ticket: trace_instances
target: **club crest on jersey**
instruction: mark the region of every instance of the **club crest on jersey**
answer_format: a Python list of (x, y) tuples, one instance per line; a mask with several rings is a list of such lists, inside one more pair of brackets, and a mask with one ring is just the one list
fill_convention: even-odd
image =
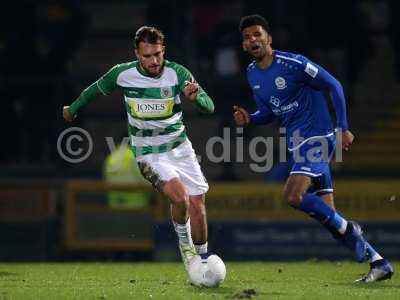
[(168, 98), (172, 97), (172, 88), (170, 87), (162, 87), (160, 90), (161, 97), (164, 98)]
[(286, 82), (284, 78), (279, 76), (279, 77), (276, 78), (275, 81), (276, 86), (278, 90), (282, 90), (286, 88)]
[(277, 98), (273, 96), (271, 96), (270, 99), (270, 103), (277, 107), (279, 107), (280, 103), (280, 99)]

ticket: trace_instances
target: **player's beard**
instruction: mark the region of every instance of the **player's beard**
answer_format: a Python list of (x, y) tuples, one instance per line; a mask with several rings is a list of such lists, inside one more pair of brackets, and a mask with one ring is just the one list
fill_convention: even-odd
[(163, 64), (159, 64), (161, 65), (155, 65), (147, 67), (149, 68), (144, 68), (147, 73), (152, 76), (157, 76), (162, 72)]
[(266, 47), (260, 46), (257, 51), (252, 51), (252, 53), (251, 53), (253, 57), (256, 61), (262, 61), (267, 53), (266, 49), (264, 48)]

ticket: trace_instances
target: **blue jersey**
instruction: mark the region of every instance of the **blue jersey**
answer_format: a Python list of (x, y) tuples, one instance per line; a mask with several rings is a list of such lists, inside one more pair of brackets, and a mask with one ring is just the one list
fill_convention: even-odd
[(333, 136), (333, 127), (323, 90), (330, 92), (336, 113), (338, 126), (343, 130), (347, 129), (346, 105), (342, 86), (336, 79), (320, 66), (312, 62), (302, 55), (274, 50), (272, 64), (266, 69), (260, 69), (254, 61), (247, 68), (248, 81), (254, 95), (258, 110), (250, 116), (253, 124), (265, 124), (278, 117), (282, 127), (286, 128), (289, 150), (291, 150), (303, 141), (313, 137), (328, 136)]

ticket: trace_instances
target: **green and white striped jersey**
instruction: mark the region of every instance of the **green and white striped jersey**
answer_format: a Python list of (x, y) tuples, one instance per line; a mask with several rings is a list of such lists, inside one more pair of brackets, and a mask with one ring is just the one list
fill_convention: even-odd
[[(177, 63), (166, 61), (163, 70), (159, 76), (153, 77), (146, 74), (137, 61), (116, 65), (98, 80), (86, 89), (82, 93), (71, 105), (69, 109), (70, 113), (74, 115), (79, 109), (101, 94), (110, 95), (114, 90), (119, 89), (123, 92), (128, 121), (128, 128), (132, 147), (136, 156), (152, 153), (162, 153), (173, 149), (187, 139), (182, 117), (181, 99), (186, 81), (192, 81), (193, 77), (189, 70)], [(204, 90), (200, 87), (195, 104), (202, 112), (212, 113), (214, 109), (213, 103)]]

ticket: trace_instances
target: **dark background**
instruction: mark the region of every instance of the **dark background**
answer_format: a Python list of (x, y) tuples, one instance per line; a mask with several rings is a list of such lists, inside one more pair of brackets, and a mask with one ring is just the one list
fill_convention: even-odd
[[(106, 1), (22, 1), (10, 2), (1, 10), (0, 25), (0, 94), (2, 106), (0, 125), (2, 144), (0, 149), (1, 175), (14, 176), (37, 175), (42, 177), (67, 176), (100, 176), (102, 163), (108, 152), (103, 136), (112, 136), (117, 140), (126, 134), (126, 120), (121, 94), (115, 93), (110, 97), (101, 97), (81, 112), (75, 125), (82, 126), (94, 136), (95, 150), (87, 162), (77, 165), (66, 164), (58, 154), (55, 146), (58, 135), (70, 124), (63, 123), (61, 111), (63, 105), (69, 105), (85, 87), (97, 79), (115, 64), (135, 59), (132, 44), (135, 31), (144, 24), (158, 26), (166, 35), (167, 57), (188, 67), (215, 102), (215, 115), (203, 118), (189, 104), (186, 109), (185, 119), (196, 150), (200, 155), (204, 154), (204, 143), (209, 137), (222, 134), (222, 126), (232, 126), (232, 104), (240, 104), (252, 111), (254, 106), (251, 94), (246, 82), (245, 69), (250, 60), (241, 49), (241, 37), (237, 28), (241, 16), (257, 12), (266, 17), (272, 26), (273, 46), (277, 49), (303, 54), (323, 66), (341, 81), (345, 89), (349, 110), (349, 121), (359, 147), (355, 147), (356, 159), (367, 161), (372, 157), (384, 155), (389, 160), (398, 154), (398, 134), (390, 135), (391, 126), (376, 127), (383, 122), (397, 121), (399, 78), (399, 4), (395, 1), (306, 1), (229, 1), (118, 1), (118, 3)], [(238, 179), (260, 179), (264, 174), (254, 174), (245, 164), (214, 164), (204, 159), (203, 168), (209, 180)], [(389, 162), (365, 169), (363, 175), (397, 175), (397, 158), (395, 164)], [(362, 150), (364, 143), (370, 144), (367, 134), (378, 131), (389, 138), (374, 141), (379, 147), (379, 152)], [(276, 135), (276, 127), (260, 127), (245, 131), (246, 141), (256, 135), (267, 136)], [(341, 168), (346, 176), (357, 173), (362, 167), (347, 171), (345, 163)]]
[[(79, 113), (78, 118), (73, 124), (89, 131), (94, 141), (94, 150), (89, 159), (79, 164), (66, 163), (58, 154), (56, 144), (59, 134), (69, 126), (62, 118), (62, 106), (71, 104), (84, 88), (96, 80), (115, 64), (134, 60), (133, 39), (135, 31), (142, 25), (158, 26), (166, 36), (166, 58), (187, 66), (193, 73), (197, 80), (213, 99), (216, 107), (214, 115), (202, 116), (189, 104), (185, 104), (185, 120), (190, 138), (197, 153), (202, 156), (202, 168), (209, 181), (270, 181), (283, 179), (288, 167), (277, 164), (271, 173), (255, 173), (249, 168), (250, 158), (246, 147), (254, 136), (278, 136), (277, 124), (267, 127), (247, 128), (244, 132), (244, 163), (213, 163), (206, 158), (204, 146), (210, 137), (223, 135), (222, 127), (231, 128), (232, 157), (236, 154), (232, 117), (232, 105), (239, 104), (253, 112), (254, 104), (246, 81), (245, 70), (250, 58), (241, 50), (241, 37), (237, 27), (241, 16), (256, 13), (263, 15), (271, 24), (274, 48), (305, 55), (328, 70), (343, 83), (348, 104), (350, 126), (356, 138), (352, 151), (344, 155), (345, 163), (333, 164), (334, 177), (344, 180), (398, 180), (400, 164), (399, 154), (400, 106), (399, 102), (400, 84), (400, 3), (394, 0), (366, 1), (345, 0), (329, 1), (308, 0), (298, 1), (281, 0), (257, 1), (102, 1), (41, 1), (28, 0), (5, 2), (0, 11), (0, 91), (1, 107), (0, 130), (0, 179), (3, 191), (21, 184), (31, 186), (38, 182), (64, 200), (62, 188), (65, 179), (88, 178), (101, 179), (104, 159), (109, 153), (104, 137), (111, 136), (118, 142), (128, 133), (122, 95), (117, 92), (108, 97), (101, 97)], [(49, 200), (54, 207), (52, 221), (57, 225), (46, 227), (54, 240), (61, 241), (63, 206)], [(10, 236), (16, 232), (8, 209), (16, 199), (1, 206), (8, 227), (2, 227)], [(35, 235), (28, 232), (24, 235), (36, 240)]]

